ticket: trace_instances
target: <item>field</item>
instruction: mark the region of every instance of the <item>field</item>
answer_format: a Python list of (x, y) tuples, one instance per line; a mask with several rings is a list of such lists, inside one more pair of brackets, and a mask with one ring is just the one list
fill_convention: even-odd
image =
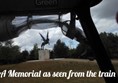
[[(97, 72), (99, 71), (98, 64), (97, 66), (96, 61), (83, 60), (77, 59), (63, 59), (61, 60), (57, 60), (41, 61), (36, 61), (24, 62), (19, 64), (7, 65), (1, 65), (0, 68), (0, 72), (4, 70), (15, 70), (19, 72), (29, 72), (33, 70), (37, 71), (41, 70), (42, 74), (44, 72), (51, 72), (51, 74), (54, 72), (70, 72), (68, 71), (73, 70), (73, 72), (85, 72), (89, 70), (92, 70), (93, 72)], [(65, 77), (40, 77), (34, 78), (28, 77), (22, 78), (24, 77), (20, 78), (12, 78), (6, 77), (4, 78), (0, 78), (0, 83), (105, 83), (103, 78), (95, 77), (91, 78), (90, 76), (90, 78), (84, 77), (73, 77), (69, 79), (68, 79)], [(114, 64), (116, 69), (118, 70), (118, 61), (113, 61), (113, 65)]]

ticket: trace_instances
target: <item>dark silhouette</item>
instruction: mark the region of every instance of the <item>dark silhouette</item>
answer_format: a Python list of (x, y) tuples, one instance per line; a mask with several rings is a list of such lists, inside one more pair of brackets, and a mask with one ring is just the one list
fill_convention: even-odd
[(116, 21), (118, 24), (118, 11), (116, 14)]
[(49, 35), (48, 37), (49, 33), (48, 31), (47, 34), (47, 39), (44, 38), (42, 34), (39, 33), (43, 40), (43, 41), (41, 45), (41, 49), (44, 49), (44, 46), (47, 44), (49, 44)]

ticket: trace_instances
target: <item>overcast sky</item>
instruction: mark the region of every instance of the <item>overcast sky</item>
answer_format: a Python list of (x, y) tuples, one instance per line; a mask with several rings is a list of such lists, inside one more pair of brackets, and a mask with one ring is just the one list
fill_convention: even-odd
[[(45, 26), (47, 27), (42, 26), (44, 27), (39, 27), (39, 25), (34, 25), (33, 28), (39, 28), (37, 29), (32, 29), (28, 30), (20, 35), (20, 36), (12, 40), (16, 41), (14, 43), (14, 44), (20, 46), (21, 48), (21, 50), (28, 49), (26, 50), (30, 50), (32, 49), (34, 44), (37, 43), (40, 49), (40, 47), (42, 42), (43, 42), (39, 34), (39, 31), (45, 38), (47, 34), (47, 30), (49, 33), (50, 45), (46, 45), (45, 48), (48, 49), (52, 49), (57, 40), (60, 39), (64, 42), (67, 43), (65, 44), (71, 48), (75, 48), (78, 44), (79, 43), (74, 40), (72, 40), (68, 38), (63, 35), (60, 28), (58, 27), (53, 27), (49, 29), (46, 29), (49, 27)], [(102, 32), (106, 31), (107, 32), (118, 33), (118, 24), (116, 22), (116, 18), (115, 20), (116, 14), (116, 13), (118, 10), (118, 0), (103, 0), (100, 4), (92, 8), (91, 9), (91, 13), (95, 24), (99, 33)], [(69, 16), (69, 14), (68, 14), (64, 16), (63, 15), (63, 19), (66, 19), (67, 20)], [(81, 27), (79, 23), (78, 21), (77, 24), (81, 29)], [(21, 19), (17, 18), (16, 21), (20, 20)], [(19, 22), (20, 23), (22, 21), (19, 21)]]

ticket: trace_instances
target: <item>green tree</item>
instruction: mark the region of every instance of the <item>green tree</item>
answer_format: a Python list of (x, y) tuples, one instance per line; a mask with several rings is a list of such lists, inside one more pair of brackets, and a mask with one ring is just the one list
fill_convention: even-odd
[(6, 41), (4, 43), (6, 48), (7, 47), (12, 48), (13, 45), (13, 41), (11, 40)]
[(1, 46), (0, 49), (0, 61), (4, 63), (4, 62), (7, 63), (14, 63), (19, 62), (20, 54), (20, 50), (19, 46), (17, 46), (15, 45), (14, 47), (13, 42), (14, 41), (10, 40), (3, 43), (5, 44)]
[(70, 59), (71, 58), (77, 58), (76, 49), (72, 48), (74, 49), (69, 49), (68, 54)]
[(38, 56), (39, 56), (38, 52), (39, 48), (38, 50), (38, 44), (34, 44), (34, 47), (33, 48), (30, 52), (30, 59), (33, 60), (38, 60)]
[(24, 61), (29, 60), (29, 52), (27, 50), (23, 50), (25, 51), (22, 51), (21, 56), (22, 54), (22, 60)]
[(100, 34), (100, 36), (107, 51), (111, 59), (112, 58), (118, 58), (118, 35), (116, 34), (103, 32), (103, 33)]
[(64, 58), (68, 57), (68, 53), (69, 49), (65, 44), (63, 41), (62, 43), (60, 39), (58, 40), (57, 40), (56, 44), (55, 44), (53, 49), (55, 58)]

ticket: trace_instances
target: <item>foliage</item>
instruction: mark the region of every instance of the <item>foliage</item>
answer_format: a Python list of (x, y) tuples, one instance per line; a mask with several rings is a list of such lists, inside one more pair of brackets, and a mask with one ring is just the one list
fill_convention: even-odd
[(38, 52), (39, 48), (38, 50), (38, 44), (34, 44), (34, 46), (32, 50), (30, 52), (30, 59), (33, 60), (38, 60)]
[(14, 47), (13, 42), (12, 40), (7, 40), (9, 41), (6, 41), (0, 44), (0, 63), (14, 63), (19, 62), (19, 61), (21, 58), (20, 54), (20, 50), (19, 46), (17, 46), (15, 45)]
[(69, 49), (65, 44), (63, 41), (62, 43), (60, 39), (58, 40), (57, 40), (56, 44), (55, 44), (53, 49), (54, 53), (54, 57), (57, 58), (64, 58), (68, 57), (68, 53)]
[(29, 52), (27, 50), (23, 50), (25, 51), (22, 51), (21, 56), (22, 54), (22, 60), (24, 61), (29, 60)]
[(105, 33), (101, 33), (100, 36), (106, 49), (108, 53), (111, 58), (118, 58), (118, 35), (117, 34), (109, 33), (103, 32)]
[(76, 49), (72, 48), (74, 49), (69, 49), (68, 53), (69, 57), (67, 58), (78, 58), (76, 51)]

